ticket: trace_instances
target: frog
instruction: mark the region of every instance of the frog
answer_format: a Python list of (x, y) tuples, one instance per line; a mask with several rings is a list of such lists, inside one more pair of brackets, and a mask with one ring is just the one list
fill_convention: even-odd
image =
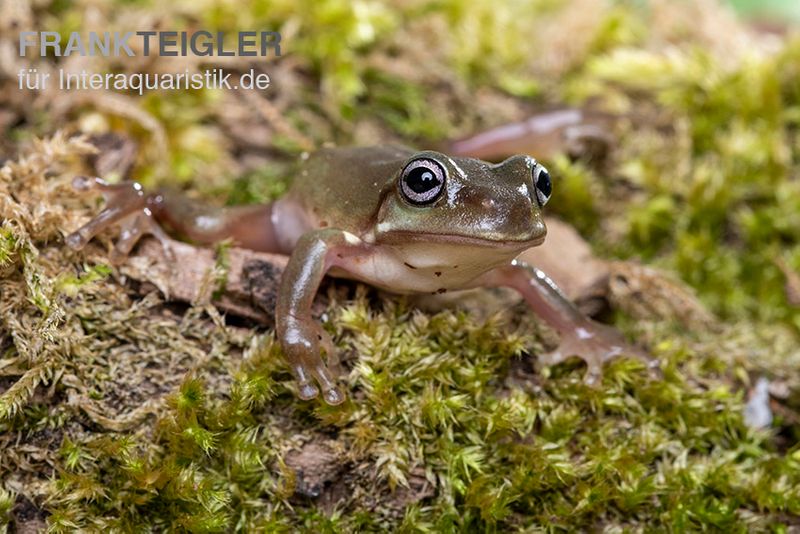
[(206, 247), (227, 239), (233, 246), (290, 256), (278, 286), (274, 312), (276, 337), (296, 380), (297, 395), (304, 401), (320, 397), (329, 405), (344, 403), (346, 396), (328, 365), (337, 355), (330, 335), (312, 315), (312, 304), (324, 276), (352, 279), (395, 294), (437, 294), (468, 289), (506, 287), (517, 291), (532, 310), (560, 335), (557, 348), (538, 357), (541, 364), (554, 365), (576, 355), (586, 363), (585, 383), (598, 384), (606, 362), (624, 354), (643, 360), (650, 369), (658, 363), (645, 351), (628, 343), (618, 330), (583, 315), (545, 272), (517, 258), (524, 251), (541, 244), (547, 233), (543, 211), (553, 192), (553, 181), (546, 167), (529, 155), (516, 155), (497, 163), (430, 150), (417, 151), (403, 146), (325, 147), (303, 157), (287, 193), (271, 203), (214, 209), (170, 191), (147, 192), (138, 182), (109, 183), (98, 177), (76, 177), (72, 183), (77, 190), (99, 192), (107, 201), (103, 209), (85, 225), (66, 236), (66, 244), (77, 251), (110, 226), (119, 225), (119, 236), (112, 252), (112, 261), (123, 261), (142, 236), (150, 234), (161, 241), (167, 255), (172, 235)]

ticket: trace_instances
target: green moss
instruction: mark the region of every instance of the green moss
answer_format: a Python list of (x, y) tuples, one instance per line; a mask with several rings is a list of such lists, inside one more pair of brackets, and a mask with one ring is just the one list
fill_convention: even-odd
[(786, 304), (782, 279), (774, 264), (777, 251), (794, 250), (800, 240), (797, 219), (800, 191), (791, 176), (797, 150), (786, 141), (795, 137), (790, 110), (795, 106), (796, 84), (782, 74), (797, 68), (797, 43), (789, 40), (783, 53), (745, 60), (733, 67), (721, 65), (706, 53), (695, 50), (677, 51), (670, 56), (637, 51), (621, 51), (596, 59), (588, 72), (618, 87), (647, 92), (667, 109), (676, 123), (688, 126), (677, 131), (679, 141), (672, 140), (673, 156), (666, 157), (654, 151), (653, 140), (645, 137), (642, 142), (633, 141), (626, 152), (630, 176), (642, 189), (643, 202), (628, 213), (628, 241), (622, 245), (677, 270), (685, 280), (694, 285), (715, 311), (730, 317), (756, 316), (768, 320), (796, 321), (797, 311)]
[[(638, 361), (622, 360), (609, 366), (601, 389), (588, 388), (581, 382), (581, 367), (561, 368), (533, 390), (508, 386), (503, 379), (532, 340), (518, 334), (498, 316), (479, 324), (463, 313), (449, 311), (429, 316), (390, 300), (373, 310), (363, 293), (356, 301), (332, 309), (340, 343), (357, 348), (360, 355), (349, 376), (350, 392), (359, 398), (338, 408), (297, 403), (290, 390), (291, 379), (280, 366), (274, 343), (268, 339), (252, 344), (227, 388), (212, 391), (196, 376), (183, 381), (157, 422), (155, 439), (115, 434), (63, 442), (60, 452), (63, 463), (49, 506), (51, 526), (56, 529), (160, 526), (198, 531), (221, 531), (235, 524), (253, 527), (276, 524), (317, 531), (385, 527), (397, 521), (378, 508), (366, 516), (352, 500), (333, 515), (289, 504), (278, 465), (280, 454), (293, 440), (316, 427), (337, 431), (337, 440), (348, 447), (350, 462), (368, 462), (376, 470), (374, 481), (387, 500), (420, 475), (436, 490), (423, 507), (405, 510), (401, 524), (404, 529), (500, 529), (539, 526), (550, 529), (568, 529), (577, 524), (637, 523), (679, 530), (712, 525), (725, 530), (774, 524), (769, 514), (799, 514), (800, 458), (772, 453), (767, 434), (749, 432), (741, 422), (741, 396), (730, 389), (721, 371), (698, 371), (714, 361), (686, 348), (661, 350), (665, 377), (661, 382), (649, 379)], [(698, 389), (687, 376), (704, 376), (705, 388)]]

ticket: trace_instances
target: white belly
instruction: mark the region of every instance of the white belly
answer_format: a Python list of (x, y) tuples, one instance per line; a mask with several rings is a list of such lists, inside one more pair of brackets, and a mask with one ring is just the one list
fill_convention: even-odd
[(332, 276), (356, 279), (385, 290), (397, 293), (442, 293), (453, 290), (463, 289), (480, 275), (496, 267), (509, 263), (521, 251), (450, 243), (410, 243), (400, 247), (378, 246), (372, 247), (369, 254), (343, 258), (329, 271)]

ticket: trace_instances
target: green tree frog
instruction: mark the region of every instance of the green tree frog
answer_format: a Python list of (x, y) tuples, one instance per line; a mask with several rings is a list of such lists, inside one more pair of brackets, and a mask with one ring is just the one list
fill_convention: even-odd
[(297, 381), (299, 397), (309, 400), (321, 394), (328, 404), (340, 404), (346, 398), (322, 357), (333, 357), (333, 346), (327, 333), (311, 316), (312, 301), (324, 276), (347, 277), (396, 293), (440, 293), (471, 288), (507, 286), (518, 291), (533, 310), (560, 334), (560, 346), (551, 353), (540, 357), (545, 364), (555, 364), (575, 354), (587, 363), (586, 381), (595, 382), (600, 378), (604, 361), (624, 353), (649, 361), (648, 355), (626, 344), (619, 332), (583, 316), (543, 271), (514, 259), (523, 251), (542, 243), (547, 233), (541, 210), (551, 197), (552, 182), (548, 171), (532, 157), (519, 155), (496, 164), (465, 157), (451, 157), (435, 151), (416, 152), (395, 146), (322, 149), (305, 158), (288, 194), (271, 204), (214, 210), (202, 209), (181, 196), (162, 193), (147, 194), (135, 181), (111, 185), (98, 178), (76, 178), (75, 188), (102, 192), (108, 204), (95, 218), (67, 237), (66, 243), (77, 250), (108, 226), (119, 222), (122, 229), (113, 254), (124, 258), (143, 234), (150, 233), (164, 242), (167, 238), (161, 227), (200, 245), (230, 238), (236, 246), (291, 256), (280, 283), (275, 312), (277, 336)]

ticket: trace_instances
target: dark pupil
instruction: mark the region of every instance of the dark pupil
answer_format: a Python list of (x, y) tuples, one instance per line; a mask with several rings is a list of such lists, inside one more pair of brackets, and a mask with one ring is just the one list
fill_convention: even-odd
[(539, 191), (546, 197), (550, 197), (552, 190), (552, 186), (550, 178), (549, 173), (545, 171), (541, 171), (538, 176), (536, 186)]
[(439, 181), (435, 174), (430, 170), (424, 167), (418, 167), (410, 170), (406, 178), (406, 183), (410, 189), (416, 193), (421, 194), (430, 191), (439, 185)]

